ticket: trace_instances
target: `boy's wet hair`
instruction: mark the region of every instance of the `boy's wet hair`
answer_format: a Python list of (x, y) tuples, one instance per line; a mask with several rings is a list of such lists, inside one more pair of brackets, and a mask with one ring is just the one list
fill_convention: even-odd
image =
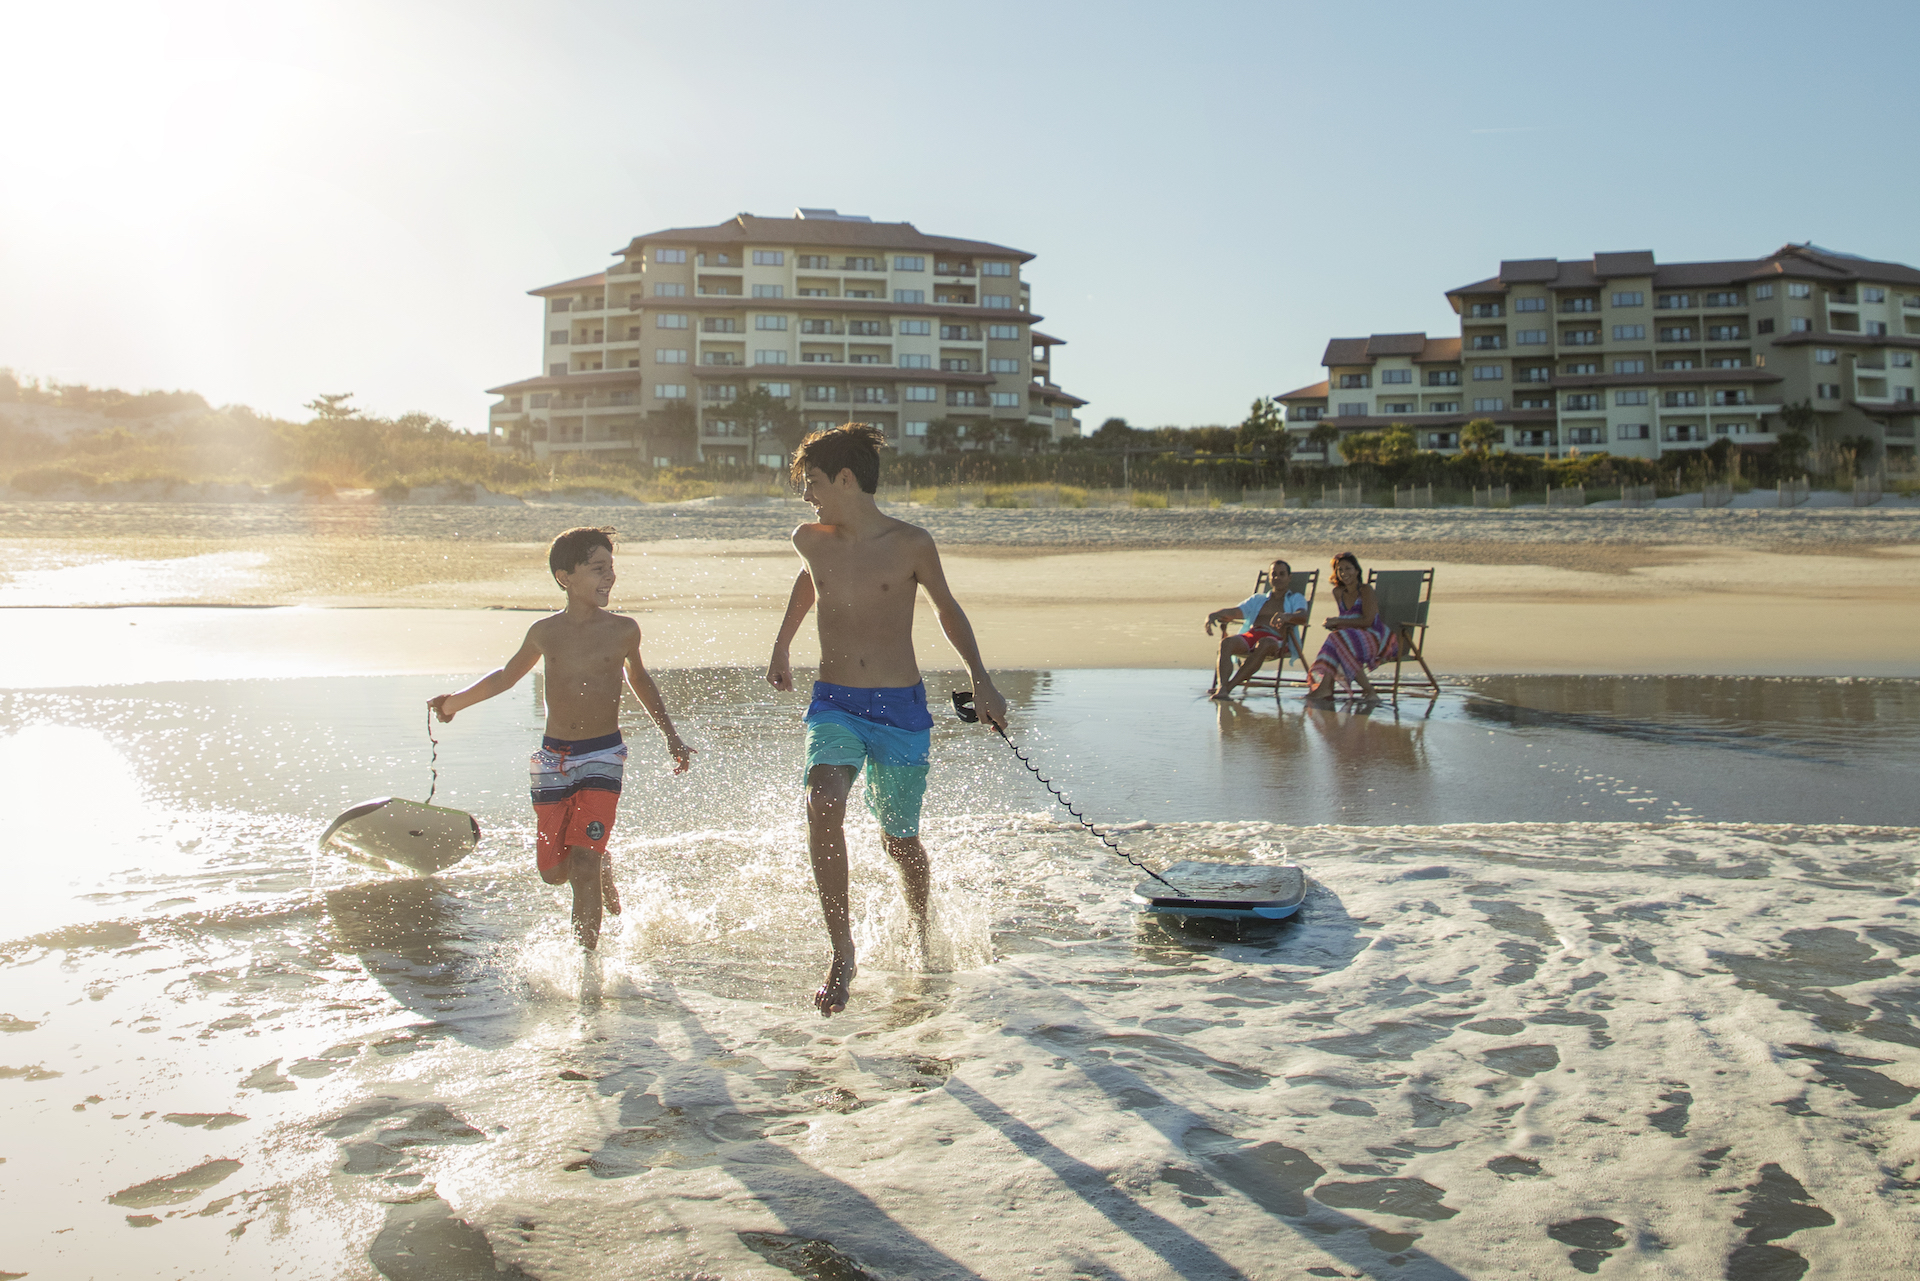
[(819, 468), (831, 481), (844, 469), (850, 469), (863, 493), (874, 494), (877, 490), (879, 471), (879, 449), (886, 447), (886, 437), (880, 429), (871, 424), (855, 422), (817, 431), (807, 436), (795, 450), (791, 467), (791, 477), (796, 485), (805, 485), (808, 468)]
[(612, 537), (615, 532), (611, 527), (577, 527), (566, 530), (556, 537), (550, 546), (549, 559), (550, 570), (556, 575), (561, 572), (571, 572), (587, 561), (595, 548), (604, 548), (611, 554), (613, 550)]

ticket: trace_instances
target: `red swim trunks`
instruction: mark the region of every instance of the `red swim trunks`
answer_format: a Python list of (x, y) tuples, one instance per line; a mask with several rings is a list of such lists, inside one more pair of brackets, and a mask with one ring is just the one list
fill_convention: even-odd
[(628, 750), (618, 732), (595, 739), (572, 741), (544, 736), (542, 748), (530, 757), (530, 789), (537, 822), (536, 856), (538, 869), (544, 881), (556, 884), (566, 879), (565, 858), (572, 847), (584, 847), (603, 854), (612, 829)]
[(1250, 648), (1256, 647), (1265, 641), (1271, 641), (1284, 649), (1285, 645), (1284, 639), (1278, 634), (1265, 628), (1253, 627), (1240, 634), (1240, 638), (1247, 642)]

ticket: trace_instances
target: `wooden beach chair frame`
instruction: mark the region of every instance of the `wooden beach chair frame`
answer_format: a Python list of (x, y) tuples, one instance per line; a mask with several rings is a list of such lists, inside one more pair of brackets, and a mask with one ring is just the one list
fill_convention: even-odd
[(1441, 688), (1422, 655), (1428, 625), (1435, 570), (1428, 568), (1417, 570), (1369, 570), (1366, 582), (1374, 588), (1379, 610), (1390, 630), (1400, 637), (1390, 695), (1397, 698), (1402, 686), (1402, 664), (1409, 660), (1417, 663), (1425, 677), (1424, 683), (1409, 682), (1409, 689), (1437, 697)]
[[(1283, 686), (1307, 686), (1311, 684), (1308, 662), (1303, 653), (1304, 627), (1287, 628), (1281, 653), (1267, 670), (1273, 674), (1257, 674), (1242, 684), (1242, 688), (1272, 688), (1277, 699)], [(1310, 625), (1320, 574), (1318, 569), (1292, 571), (1287, 591), (1302, 593), (1307, 603), (1307, 621)], [(1269, 571), (1261, 569), (1256, 578), (1254, 593), (1269, 592), (1271, 588)], [(1288, 676), (1284, 670), (1290, 654), (1300, 666), (1299, 676)]]

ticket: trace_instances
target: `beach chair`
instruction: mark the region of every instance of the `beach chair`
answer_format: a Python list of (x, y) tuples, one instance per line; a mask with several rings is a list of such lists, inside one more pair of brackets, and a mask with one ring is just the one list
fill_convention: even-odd
[[(1272, 688), (1277, 697), (1283, 685), (1309, 685), (1308, 662), (1303, 653), (1303, 628), (1296, 627), (1288, 629), (1281, 655), (1267, 667), (1244, 683), (1243, 688)], [(1299, 593), (1306, 598), (1308, 619), (1310, 624), (1320, 571), (1314, 570), (1294, 570), (1286, 590)], [(1273, 591), (1268, 571), (1262, 569), (1257, 576), (1254, 591), (1259, 593)], [(1286, 675), (1286, 666), (1289, 656), (1299, 665), (1300, 675), (1292, 676)]]
[(1411, 683), (1409, 687), (1437, 695), (1440, 688), (1423, 656), (1423, 646), (1428, 623), (1434, 573), (1432, 568), (1421, 570), (1369, 571), (1367, 581), (1374, 589), (1380, 614), (1400, 640), (1391, 691), (1396, 697), (1402, 686), (1401, 668), (1404, 661), (1416, 661), (1425, 677), (1425, 684)]

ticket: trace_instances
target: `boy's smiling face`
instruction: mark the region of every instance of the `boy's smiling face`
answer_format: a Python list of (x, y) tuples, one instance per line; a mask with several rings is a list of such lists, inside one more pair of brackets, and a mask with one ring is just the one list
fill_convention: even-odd
[(568, 596), (569, 602), (606, 608), (616, 579), (612, 553), (603, 547), (594, 547), (587, 560), (570, 571), (562, 571), (556, 574), (556, 579)]

